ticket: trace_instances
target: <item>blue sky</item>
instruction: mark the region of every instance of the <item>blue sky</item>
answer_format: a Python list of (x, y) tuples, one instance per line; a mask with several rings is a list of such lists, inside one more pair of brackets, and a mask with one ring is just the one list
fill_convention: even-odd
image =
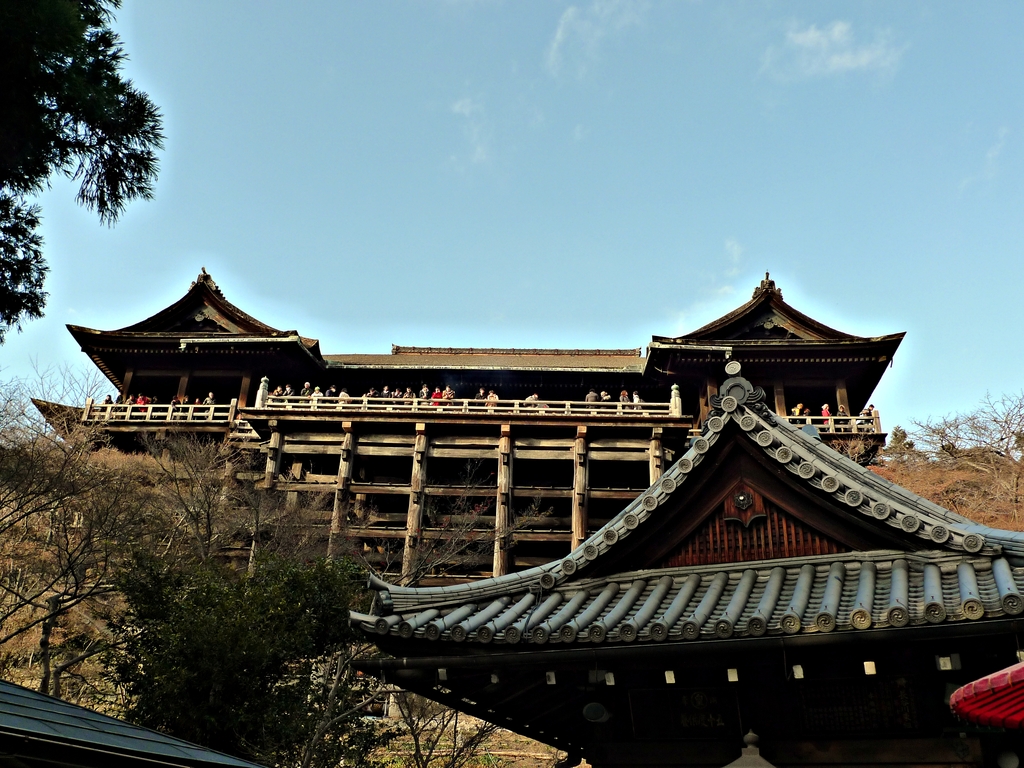
[(41, 199), (50, 276), (48, 313), (0, 348), (4, 376), (25, 375), (32, 365), (87, 364), (63, 324), (113, 329), (136, 321), (179, 298), (204, 265), (233, 302), (271, 325), (318, 337), (325, 352), (387, 352), (391, 343), (446, 346), (631, 347), (697, 327), (746, 301), (767, 269), (795, 307), (837, 328), (862, 335), (909, 332), (874, 399), (886, 426), (969, 408), (985, 395), (1021, 390), (1024, 256), (1024, 45), (1024, 4), (912, 2), (485, 2), (126, 2), (116, 24), (131, 58), (127, 72), (163, 109), (168, 139), (154, 201), (133, 204), (116, 227), (108, 230), (73, 203), (74, 188), (60, 180)]

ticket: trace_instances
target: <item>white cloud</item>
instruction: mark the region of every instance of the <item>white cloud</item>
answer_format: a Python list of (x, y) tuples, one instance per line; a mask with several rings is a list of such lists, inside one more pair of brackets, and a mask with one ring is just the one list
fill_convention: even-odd
[(488, 127), (485, 118), (485, 112), (483, 104), (469, 97), (463, 97), (452, 104), (451, 112), (461, 118), (463, 125), (463, 133), (469, 145), (468, 160), (475, 164), (486, 163), (491, 157)]
[[(724, 247), (726, 259), (725, 277), (732, 277), (738, 274), (742, 256), (744, 252), (744, 247), (734, 238), (730, 237), (725, 240)], [(722, 286), (730, 291), (732, 290), (732, 286)]]
[(639, 0), (595, 0), (587, 9), (574, 5), (569, 6), (562, 14), (547, 51), (546, 65), (549, 72), (557, 77), (567, 70), (575, 77), (582, 78), (598, 57), (601, 45), (606, 38), (623, 30), (641, 23), (646, 12), (646, 3)]
[(871, 43), (858, 42), (850, 22), (838, 20), (821, 28), (813, 24), (805, 27), (791, 25), (782, 44), (770, 46), (764, 54), (761, 71), (782, 80), (819, 78), (855, 72), (890, 72), (895, 70), (907, 46), (894, 44), (888, 31), (878, 32)]
[(999, 158), (1003, 151), (1010, 133), (1009, 127), (1003, 126), (998, 130), (995, 142), (986, 150), (984, 161), (980, 171), (961, 180), (959, 187), (961, 192), (974, 183), (994, 179), (999, 170)]

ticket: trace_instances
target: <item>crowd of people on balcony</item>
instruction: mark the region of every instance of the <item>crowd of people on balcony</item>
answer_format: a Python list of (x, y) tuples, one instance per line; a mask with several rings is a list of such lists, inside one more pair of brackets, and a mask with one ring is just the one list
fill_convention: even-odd
[(834, 431), (850, 431), (853, 426), (873, 428), (879, 413), (873, 404), (866, 405), (860, 412), (857, 417), (852, 417), (845, 406), (840, 403), (837, 407), (837, 412), (833, 415), (830, 403), (825, 403), (821, 406), (820, 419), (813, 417), (811, 410), (802, 403), (799, 403), (790, 410), (790, 421), (803, 421), (808, 424), (819, 423)]
[[(387, 399), (401, 401), (407, 404), (428, 403), (434, 405), (442, 405), (458, 399), (455, 391), (450, 385), (430, 387), (424, 383), (419, 390), (415, 391), (410, 387), (405, 387), (384, 385), (380, 391), (371, 386), (361, 397), (380, 400)], [(339, 388), (334, 383), (324, 390), (306, 381), (298, 392), (290, 384), (278, 385), (268, 394), (272, 397), (298, 397), (314, 399), (324, 397), (346, 400), (354, 399), (345, 387)], [(470, 399), (474, 402), (493, 404), (499, 402), (500, 398), (495, 389), (479, 387), (475, 396)], [(592, 387), (582, 400), (588, 403), (607, 403), (614, 402), (613, 397), (605, 390), (598, 391)], [(624, 388), (618, 395), (618, 402), (637, 405), (643, 402), (637, 390), (631, 394)], [(538, 392), (534, 391), (522, 401), (533, 407), (544, 408), (548, 406), (542, 401)]]
[[(104, 406), (119, 405), (146, 406), (159, 404), (156, 397), (143, 394), (134, 395), (128, 394), (123, 396), (119, 394), (116, 399), (108, 394), (100, 404)], [(172, 407), (193, 405), (198, 406), (209, 406), (216, 405), (216, 396), (211, 390), (204, 399), (196, 398), (191, 402), (188, 396), (173, 396), (169, 402)]]

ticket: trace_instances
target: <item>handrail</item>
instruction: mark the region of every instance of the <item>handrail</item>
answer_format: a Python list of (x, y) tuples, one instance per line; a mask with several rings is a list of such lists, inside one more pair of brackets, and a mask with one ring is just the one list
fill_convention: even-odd
[[(479, 414), (483, 413), (592, 416), (604, 415), (629, 417), (672, 416), (670, 402), (646, 402), (636, 403), (547, 400), (502, 400), (492, 401), (460, 398), (447, 400), (414, 398), (283, 396), (270, 395), (263, 407), (268, 410), (291, 410), (345, 412), (412, 412), (438, 414), (445, 413)], [(692, 416), (676, 416), (675, 418), (692, 419)]]
[(210, 422), (227, 424), (233, 422), (237, 403), (233, 399), (230, 404), (218, 405), (150, 404), (142, 405), (133, 403), (113, 404), (94, 404), (90, 398), (86, 403), (82, 420), (87, 423), (117, 421), (132, 422)]
[(878, 434), (882, 432), (880, 417), (876, 410), (872, 415), (840, 416), (783, 416), (790, 424), (799, 427), (810, 425), (814, 426), (821, 432), (832, 434)]

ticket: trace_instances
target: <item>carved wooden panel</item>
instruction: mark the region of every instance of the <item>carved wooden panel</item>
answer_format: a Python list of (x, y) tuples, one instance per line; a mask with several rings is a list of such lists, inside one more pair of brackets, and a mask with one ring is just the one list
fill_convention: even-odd
[(784, 511), (755, 492), (739, 486), (725, 500), (660, 566), (667, 567), (712, 564), (835, 553), (849, 551), (848, 547), (833, 540)]

